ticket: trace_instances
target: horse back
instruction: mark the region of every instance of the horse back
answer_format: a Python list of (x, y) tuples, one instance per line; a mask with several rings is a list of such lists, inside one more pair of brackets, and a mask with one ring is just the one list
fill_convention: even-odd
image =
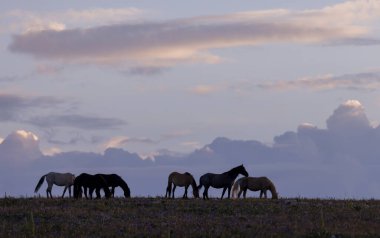
[(266, 177), (248, 177), (242, 180), (242, 187), (246, 187), (251, 190), (254, 191), (262, 190), (263, 189), (267, 189), (271, 188), (272, 185), (273, 187), (273, 183)]
[(207, 174), (202, 175), (200, 179), (200, 184), (201, 184), (205, 186), (210, 186), (216, 188), (220, 188), (232, 185), (233, 180), (231, 181), (227, 175), (223, 174), (205, 173)]

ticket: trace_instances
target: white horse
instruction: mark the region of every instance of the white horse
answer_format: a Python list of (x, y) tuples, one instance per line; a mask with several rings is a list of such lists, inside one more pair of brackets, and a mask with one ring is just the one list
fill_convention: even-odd
[(34, 192), (37, 193), (43, 182), (46, 177), (46, 181), (48, 184), (48, 186), (46, 190), (47, 197), (49, 198), (49, 194), (51, 199), (52, 198), (52, 194), (51, 192), (53, 184), (57, 185), (58, 186), (65, 186), (65, 188), (63, 192), (62, 197), (63, 198), (68, 187), (69, 189), (69, 197), (71, 197), (71, 187), (74, 183), (75, 175), (70, 173), (62, 173), (50, 172), (50, 173), (43, 175), (40, 179), (36, 187)]
[(272, 181), (266, 177), (243, 177), (239, 179), (233, 184), (232, 191), (232, 197), (235, 198), (240, 198), (240, 197), (243, 192), (243, 197), (246, 198), (246, 196), (247, 190), (256, 191), (260, 191), (260, 198), (264, 197), (267, 198), (267, 190), (271, 191), (272, 197), (272, 199), (278, 199), (278, 194), (274, 185)]

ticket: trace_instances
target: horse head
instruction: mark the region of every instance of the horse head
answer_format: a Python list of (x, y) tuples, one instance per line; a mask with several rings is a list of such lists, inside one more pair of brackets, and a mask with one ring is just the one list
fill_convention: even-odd
[(243, 165), (243, 164), (239, 166), (239, 173), (246, 177), (250, 176), (249, 175), (244, 166)]
[(128, 189), (127, 188), (124, 192), (125, 199), (126, 198), (130, 198), (131, 197), (130, 194), (130, 190)]

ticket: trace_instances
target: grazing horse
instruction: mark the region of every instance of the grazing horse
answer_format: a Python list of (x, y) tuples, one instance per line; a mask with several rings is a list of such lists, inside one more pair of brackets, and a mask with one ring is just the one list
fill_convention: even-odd
[(99, 199), (101, 198), (100, 192), (100, 188), (104, 190), (105, 196), (106, 198), (110, 198), (111, 194), (106, 181), (103, 176), (99, 175), (92, 175), (85, 173), (83, 173), (81, 174), (75, 178), (74, 183), (74, 198), (80, 198), (82, 191), (81, 189), (83, 186), (85, 198), (88, 199), (87, 193), (87, 189), (89, 189), (89, 195), (91, 200), (92, 198), (92, 194), (95, 189), (98, 200)]
[[(169, 197), (170, 199), (172, 192), (172, 198), (174, 198), (174, 194), (176, 187), (177, 186), (181, 187), (185, 187), (185, 191), (183, 197), (184, 198), (188, 198), (187, 194), (188, 188), (191, 184), (193, 191), (193, 195), (195, 198), (199, 198), (199, 193), (197, 185), (193, 177), (190, 173), (186, 172), (182, 174), (177, 172), (173, 172), (169, 175), (168, 180), (168, 184), (167, 186), (165, 198)], [(172, 188), (172, 184), (174, 185), (173, 190)]]
[(115, 187), (121, 186), (120, 187), (123, 189), (125, 198), (129, 198), (130, 196), (130, 190), (127, 184), (119, 175), (115, 174), (96, 174), (103, 177), (107, 183), (108, 187), (111, 187), (111, 194), (113, 198), (114, 196)]
[(243, 165), (241, 165), (221, 174), (219, 174), (207, 173), (201, 176), (198, 188), (199, 189), (203, 186), (204, 186), (203, 199), (209, 199), (208, 194), (208, 190), (210, 186), (216, 188), (223, 188), (223, 190), (221, 198), (222, 200), (226, 190), (228, 189), (228, 198), (230, 198), (230, 196), (231, 188), (237, 176), (240, 174), (247, 177), (249, 175)]
[(75, 175), (70, 173), (64, 173), (50, 172), (50, 173), (43, 175), (36, 186), (34, 192), (37, 193), (43, 183), (45, 179), (48, 185), (46, 192), (48, 198), (52, 198), (52, 193), (51, 193), (53, 185), (54, 184), (58, 186), (65, 186), (62, 196), (63, 199), (65, 193), (68, 187), (69, 193), (69, 197), (71, 197), (71, 187), (74, 183)]
[[(246, 193), (248, 189), (252, 191), (260, 191), (260, 199), (264, 195), (265, 198), (267, 198), (267, 190), (270, 190), (272, 195), (272, 199), (278, 199), (278, 194), (274, 185), (271, 180), (270, 180), (266, 177), (244, 177), (239, 179), (234, 183), (232, 191), (232, 196), (235, 197), (238, 192), (237, 197), (240, 198), (242, 191), (243, 193), (243, 197), (246, 198)], [(239, 192), (237, 191), (240, 190)]]

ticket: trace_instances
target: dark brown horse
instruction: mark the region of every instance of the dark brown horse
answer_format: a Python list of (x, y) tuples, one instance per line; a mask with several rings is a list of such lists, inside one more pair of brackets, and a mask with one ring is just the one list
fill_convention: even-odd
[(88, 199), (87, 193), (87, 189), (89, 189), (89, 195), (91, 200), (92, 198), (92, 194), (95, 189), (97, 197), (97, 198), (101, 199), (100, 190), (101, 189), (105, 190), (104, 191), (106, 199), (111, 197), (111, 193), (108, 187), (108, 185), (106, 181), (103, 176), (99, 175), (92, 175), (85, 173), (83, 173), (81, 174), (75, 178), (74, 183), (74, 198), (80, 198), (82, 194), (82, 189), (83, 187), (85, 197)]
[[(168, 183), (165, 197), (170, 197), (174, 198), (174, 194), (176, 187), (177, 186), (181, 187), (185, 187), (185, 191), (183, 197), (184, 198), (188, 198), (187, 194), (188, 188), (191, 184), (193, 191), (193, 195), (195, 198), (199, 198), (199, 194), (197, 186), (195, 181), (193, 177), (190, 173), (186, 172), (182, 174), (177, 172), (173, 172), (169, 175), (168, 179)], [(172, 184), (174, 185), (173, 190), (172, 188)], [(172, 192), (172, 197), (171, 195)]]
[(232, 185), (233, 185), (234, 181), (237, 177), (240, 174), (247, 177), (249, 175), (243, 165), (241, 165), (221, 174), (206, 173), (200, 177), (200, 180), (198, 188), (199, 189), (203, 186), (204, 186), (203, 199), (209, 199), (208, 194), (208, 190), (210, 186), (216, 188), (223, 188), (223, 190), (221, 198), (222, 200), (226, 190), (228, 189), (228, 198), (230, 198), (230, 194)]
[(244, 177), (239, 179), (234, 183), (232, 191), (232, 196), (236, 198), (236, 193), (238, 192), (237, 197), (240, 198), (242, 192), (245, 199), (246, 197), (247, 190), (256, 191), (260, 191), (260, 199), (264, 195), (265, 198), (267, 198), (267, 190), (271, 191), (272, 197), (272, 199), (278, 199), (278, 194), (274, 185), (273, 182), (266, 177)]

